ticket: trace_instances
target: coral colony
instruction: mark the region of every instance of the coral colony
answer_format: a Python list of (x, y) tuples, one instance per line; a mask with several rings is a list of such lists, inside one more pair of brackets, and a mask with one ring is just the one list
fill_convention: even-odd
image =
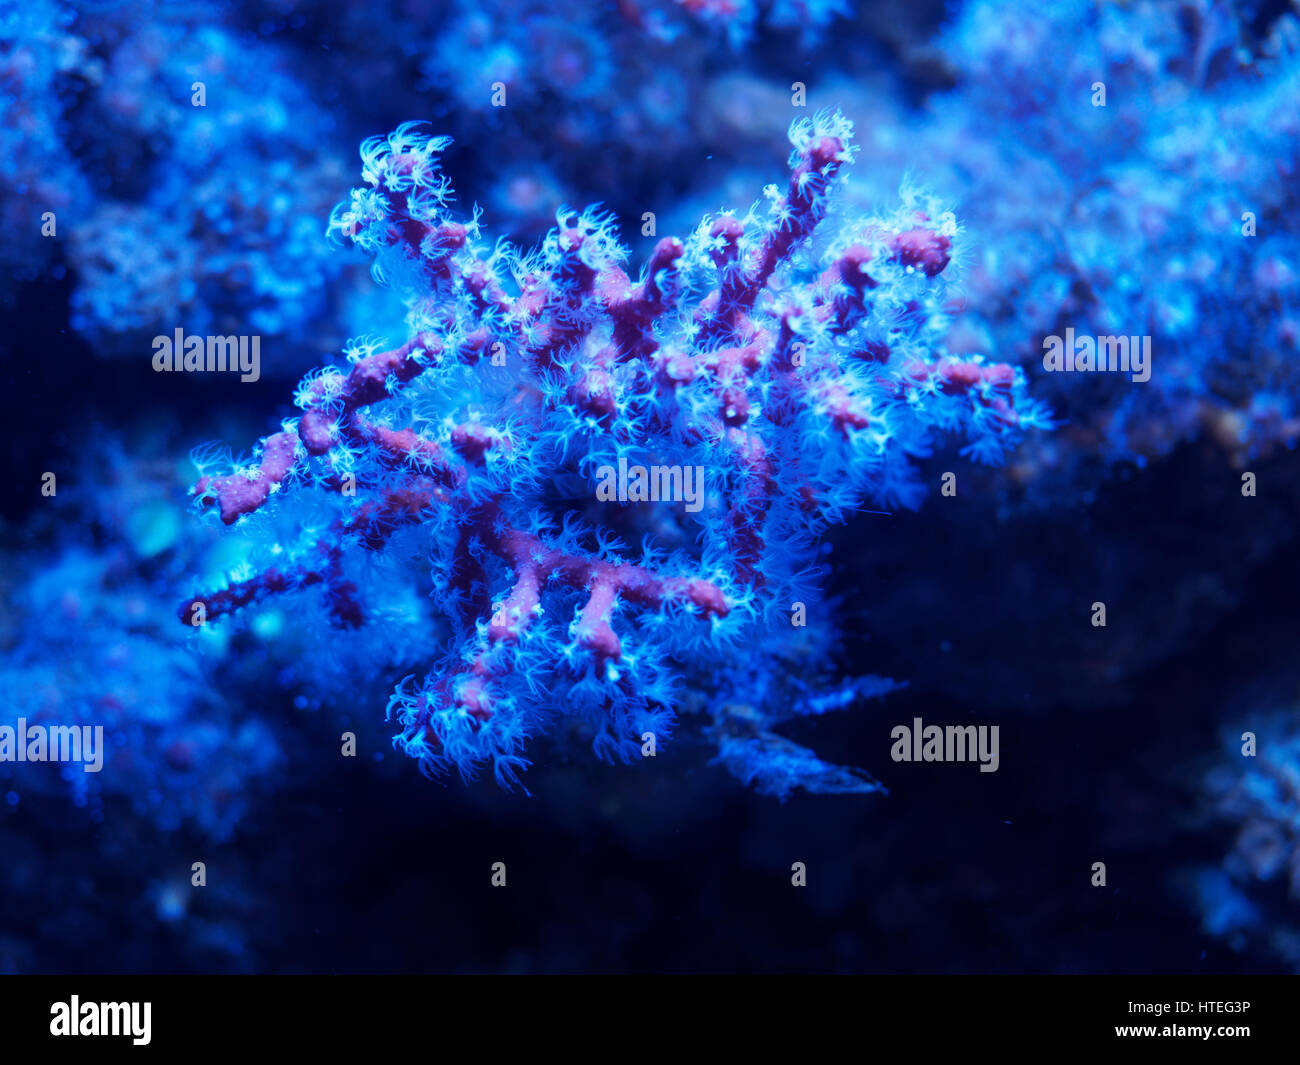
[(915, 506), (924, 493), (912, 465), (941, 434), (960, 435), (970, 458), (993, 463), (1029, 429), (1048, 425), (1046, 410), (1027, 396), (1021, 370), (945, 351), (947, 272), (961, 236), (952, 214), (910, 189), (892, 214), (866, 215), (841, 205), (837, 189), (855, 153), (850, 122), (827, 111), (792, 123), (789, 182), (747, 212), (707, 216), (687, 239), (661, 238), (640, 273), (629, 273), (612, 217), (595, 208), (559, 211), (555, 228), (530, 252), (484, 238), (478, 211), (458, 216), (438, 158), (451, 142), (412, 123), (362, 144), (363, 185), (332, 213), (330, 234), (372, 256), (374, 276), (403, 297), (409, 331), (403, 344), (353, 340), (345, 367), (324, 367), (303, 379), (295, 398), (301, 414), (261, 441), (249, 463), (201, 473), (194, 500), (261, 544), (251, 573), (182, 604), (181, 621), (199, 627), (277, 596), (303, 592), (301, 611), (326, 615), (333, 640), (382, 640), (383, 617), (369, 605), (406, 572), (384, 560), (420, 554), (432, 565), (425, 588), (451, 626), (450, 648), (424, 679), (401, 682), (387, 705), (398, 745), (429, 774), (455, 767), (467, 778), (488, 766), (503, 785), (517, 783), (528, 739), (546, 732), (585, 735), (600, 758), (627, 761), (654, 755), (682, 713), (704, 712), (722, 764), (764, 792), (877, 790), (866, 772), (832, 766), (771, 730), (781, 719), (846, 707), (893, 685), (873, 676), (818, 691), (809, 680), (829, 675), (835, 630), (817, 590), (820, 532), (865, 503)]

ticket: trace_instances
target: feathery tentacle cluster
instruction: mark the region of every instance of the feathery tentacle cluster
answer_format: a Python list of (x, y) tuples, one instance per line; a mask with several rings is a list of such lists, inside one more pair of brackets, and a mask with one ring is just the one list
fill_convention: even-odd
[[(942, 432), (962, 435), (975, 458), (993, 462), (1027, 429), (1048, 424), (1044, 410), (1027, 397), (1020, 370), (944, 352), (946, 271), (960, 235), (953, 216), (912, 192), (892, 215), (861, 217), (837, 209), (836, 186), (854, 154), (851, 125), (836, 112), (794, 122), (788, 184), (766, 189), (766, 207), (706, 218), (688, 239), (662, 238), (639, 275), (631, 275), (611, 217), (596, 208), (559, 211), (556, 226), (532, 252), (483, 241), (477, 212), (458, 218), (438, 157), (450, 142), (411, 123), (362, 145), (364, 184), (333, 212), (330, 234), (371, 254), (375, 278), (395, 287), (408, 305), (409, 338), (397, 347), (354, 341), (346, 368), (326, 368), (304, 379), (295, 399), (303, 414), (263, 440), (252, 463), (198, 480), (193, 496), (229, 525), (303, 514), (298, 535), (268, 534), (267, 564), (252, 576), (183, 604), (181, 618), (210, 621), (275, 595), (314, 588), (336, 629), (367, 628), (367, 559), (402, 543), (428, 552), (433, 593), (453, 628), (449, 653), (422, 682), (407, 677), (389, 701), (398, 745), (433, 773), (455, 765), (467, 776), (488, 764), (504, 784), (518, 779), (526, 739), (564, 719), (581, 724), (601, 757), (630, 760), (670, 734), (684, 681), (720, 705), (748, 703), (745, 743), (730, 739), (725, 765), (781, 795), (806, 778), (820, 790), (874, 790), (866, 774), (833, 771), (770, 729), (791, 707), (752, 705), (773, 683), (738, 692), (736, 661), (791, 633), (794, 604), (817, 604), (816, 536), (866, 500), (913, 504), (919, 491), (911, 463)], [(802, 668), (824, 669), (824, 643)], [(803, 701), (817, 712), (851, 699)], [(877, 695), (890, 685), (874, 683), (845, 689)]]

